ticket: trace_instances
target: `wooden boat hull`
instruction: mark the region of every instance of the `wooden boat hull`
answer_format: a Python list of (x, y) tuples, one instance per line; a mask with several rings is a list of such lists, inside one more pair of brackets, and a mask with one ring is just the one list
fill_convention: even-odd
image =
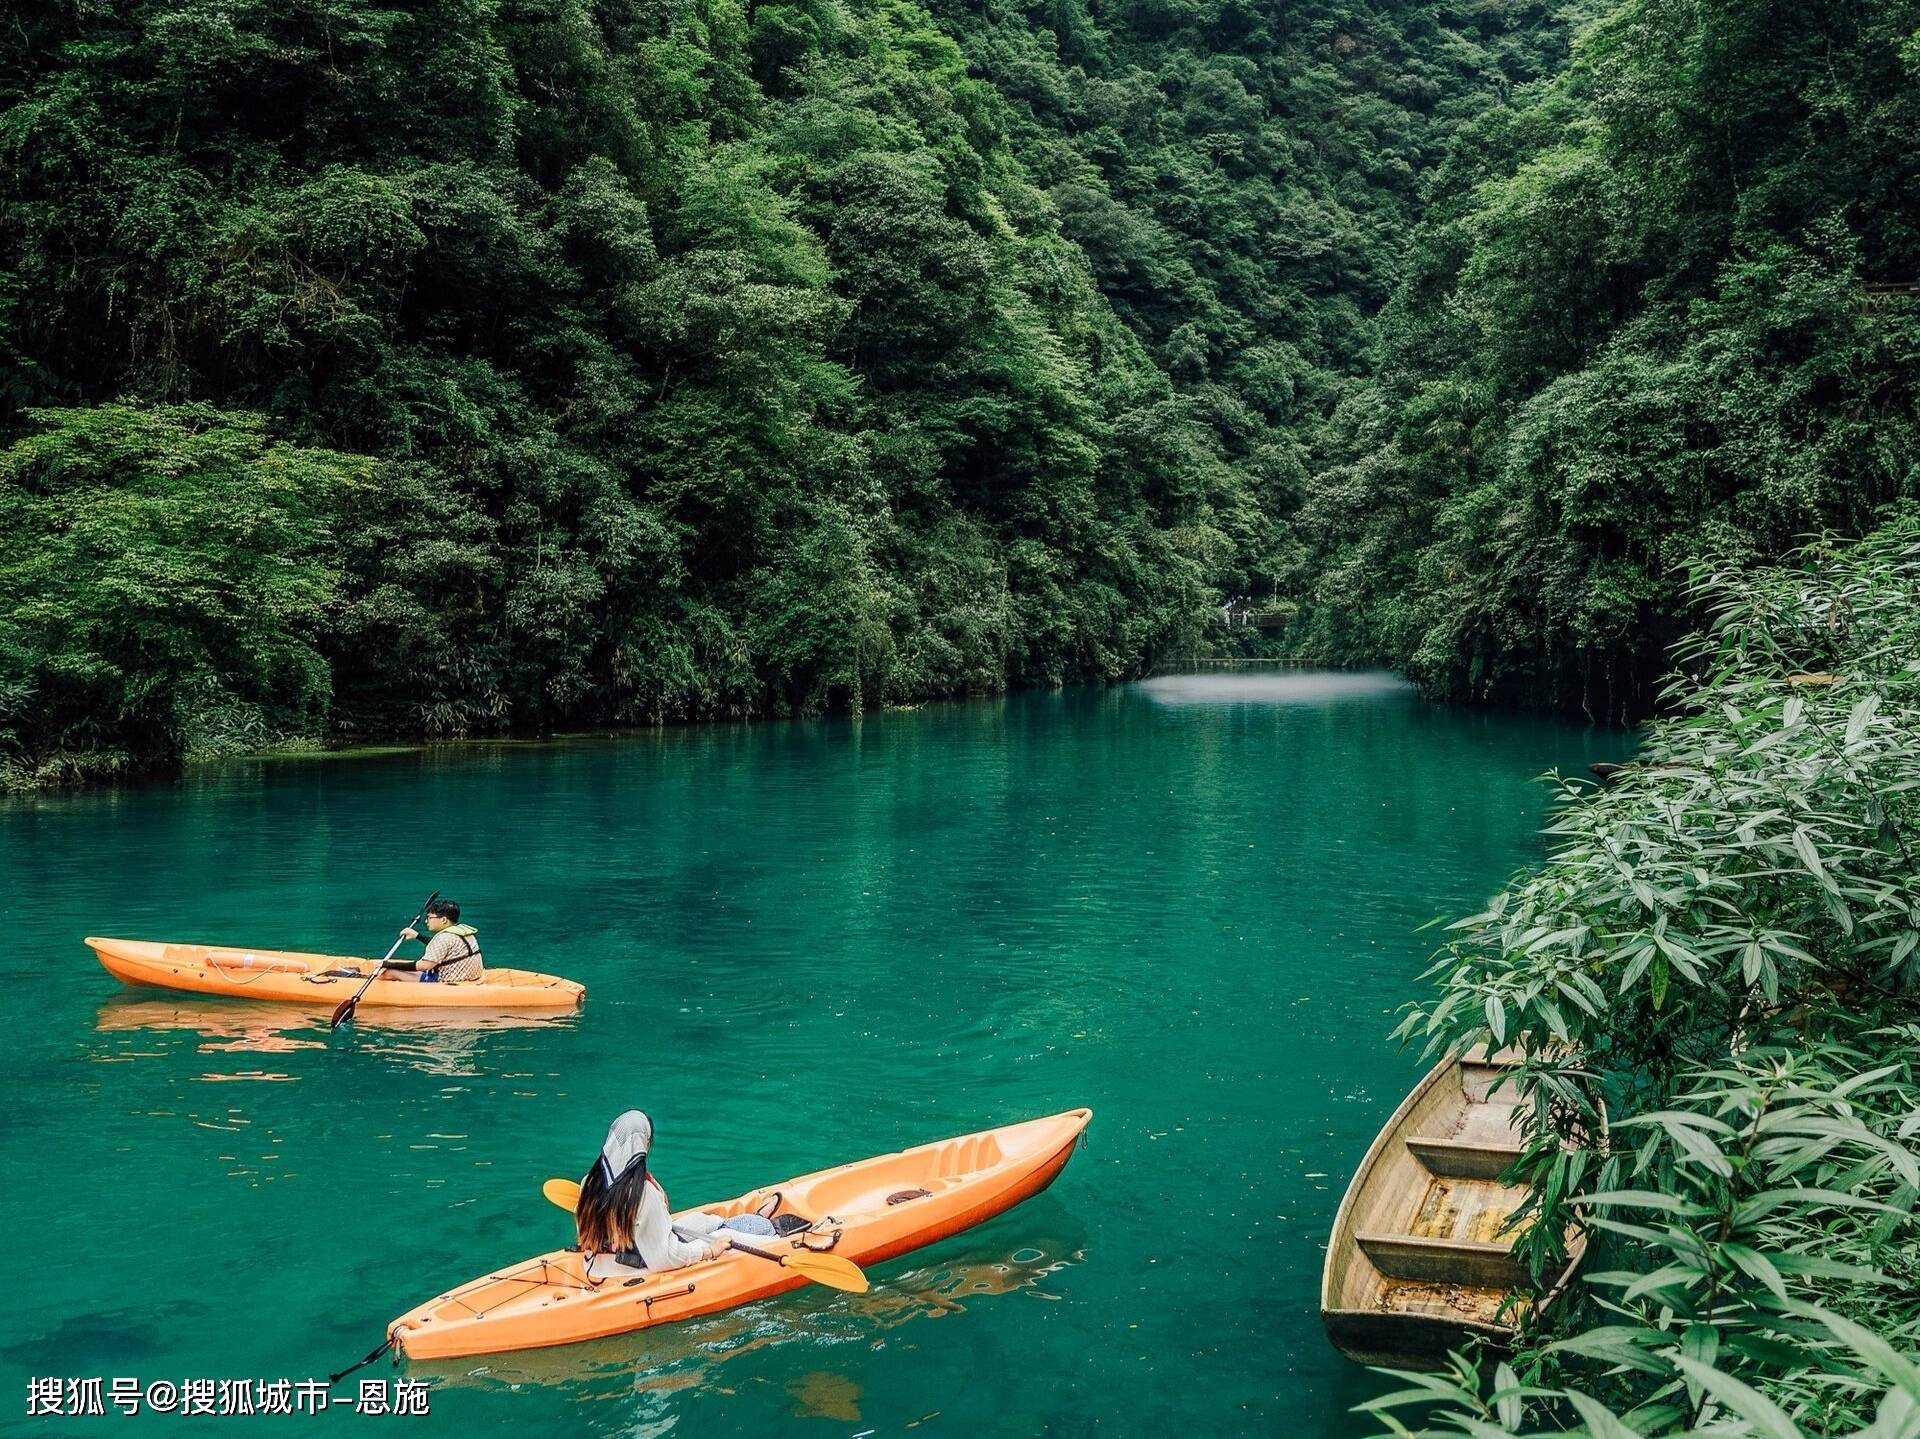
[(1513, 1255), (1501, 1225), (1525, 1196), (1525, 1189), (1500, 1183), (1499, 1177), (1520, 1154), (1513, 1095), (1499, 1083), (1511, 1057), (1475, 1055), (1435, 1065), (1395, 1111), (1358, 1166), (1335, 1219), (1322, 1278), (1321, 1308), (1328, 1339), (1341, 1353), (1364, 1364), (1409, 1369), (1442, 1368), (1449, 1354), (1475, 1340), (1495, 1354), (1510, 1346), (1516, 1323), (1530, 1305), (1550, 1303), (1565, 1289), (1584, 1256), (1585, 1236), (1569, 1230), (1568, 1261), (1537, 1301), (1527, 1295), (1531, 1277)]
[(1486, 1347), (1486, 1353), (1509, 1353), (1514, 1331), (1510, 1326), (1428, 1315), (1323, 1308), (1322, 1317), (1330, 1342), (1344, 1357), (1369, 1366), (1430, 1371), (1444, 1368), (1449, 1355), (1477, 1337)]
[[(375, 960), (309, 953), (90, 937), (85, 941), (105, 969), (124, 983), (328, 1009), (357, 991)], [(488, 967), (479, 982), (426, 984), (396, 980), (380, 980), (369, 986), (359, 1006), (425, 1009), (551, 1010), (575, 1008), (584, 995), (584, 987), (573, 981), (538, 972)], [(349, 975), (328, 974), (334, 970), (351, 970)]]
[[(389, 1325), (394, 1350), (418, 1360), (557, 1346), (615, 1335), (724, 1310), (796, 1288), (808, 1281), (784, 1268), (738, 1251), (682, 1268), (657, 1273), (628, 1269), (597, 1256), (588, 1267), (579, 1252), (560, 1249), (484, 1275), (412, 1309)], [(1063, 1169), (1092, 1112), (1078, 1109), (823, 1170), (698, 1209), (723, 1216), (749, 1212), (778, 1190), (784, 1211), (807, 1217), (822, 1231), (841, 1234), (832, 1251), (862, 1265), (874, 1264), (942, 1239), (994, 1217), (1047, 1187)], [(800, 1246), (802, 1239), (765, 1240), (765, 1247)]]

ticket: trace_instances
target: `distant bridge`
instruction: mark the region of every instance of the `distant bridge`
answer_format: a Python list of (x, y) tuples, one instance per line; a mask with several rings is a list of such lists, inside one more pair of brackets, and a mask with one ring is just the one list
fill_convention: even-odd
[(1909, 281), (1867, 282), (1861, 285), (1861, 308), (1868, 311), (1882, 309), (1899, 303), (1920, 300), (1920, 280)]
[(1237, 599), (1228, 601), (1219, 611), (1222, 624), (1228, 629), (1247, 628), (1262, 630), (1284, 629), (1294, 617), (1296, 607), (1289, 605), (1270, 604), (1256, 608), (1249, 600)]

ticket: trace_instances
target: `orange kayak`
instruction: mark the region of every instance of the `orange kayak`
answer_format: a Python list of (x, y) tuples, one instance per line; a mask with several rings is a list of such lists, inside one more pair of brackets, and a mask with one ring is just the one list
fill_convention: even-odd
[[(747, 1214), (777, 1191), (782, 1212), (813, 1221), (809, 1233), (755, 1242), (768, 1250), (833, 1243), (832, 1252), (866, 1266), (929, 1244), (994, 1217), (1045, 1188), (1063, 1169), (1092, 1112), (1083, 1108), (855, 1162), (750, 1192), (728, 1202), (699, 1206), (699, 1212), (722, 1215)], [(554, 1346), (601, 1338), (723, 1310), (797, 1288), (807, 1280), (764, 1259), (736, 1251), (686, 1267), (656, 1273), (561, 1249), (479, 1277), (430, 1300), (392, 1322), (388, 1332), (396, 1351), (415, 1359), (435, 1359)]]
[[(90, 937), (85, 940), (106, 970), (124, 983), (303, 1005), (332, 1005), (356, 992), (375, 960), (316, 954)], [(380, 980), (369, 986), (359, 1005), (417, 1008), (484, 1008), (500, 1010), (549, 1010), (575, 1007), (585, 993), (582, 984), (547, 974), (487, 966), (481, 981), (428, 984), (396, 980)]]

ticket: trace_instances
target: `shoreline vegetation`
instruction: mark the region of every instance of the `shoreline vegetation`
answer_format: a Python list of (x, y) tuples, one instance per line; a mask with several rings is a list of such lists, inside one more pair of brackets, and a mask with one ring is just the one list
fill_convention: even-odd
[[(1516, 1246), (1541, 1272), (1559, 1258), (1569, 1222), (1591, 1231), (1594, 1249), (1566, 1312), (1552, 1312), (1488, 1378), (1469, 1360), (1364, 1406), (1393, 1433), (1405, 1433), (1398, 1411), (1418, 1409), (1422, 1434), (1501, 1436), (1575, 1432), (1601, 1439), (1677, 1434), (1902, 1438), (1920, 1431), (1920, 850), (1920, 513), (1909, 506), (1859, 542), (1820, 542), (1778, 566), (1697, 566), (1691, 591), (1707, 623), (1677, 646), (1661, 719), (1647, 727), (1639, 762), (1604, 788), (1565, 783), (1548, 860), (1454, 930), (1434, 970), (1437, 993), (1410, 1006), (1400, 1034), (1432, 1052), (1515, 1045), (1526, 1142), (1516, 1171), (1531, 1188)], [(1606, 1150), (1590, 1148), (1605, 1106)]]
[(1681, 575), (1696, 553), (1765, 561), (1813, 532), (1861, 533), (1880, 506), (1913, 493), (1920, 436), (1920, 234), (1906, 200), (1920, 180), (1912, 0), (1793, 6), (1554, 0), (1508, 5), (1025, 0), (1003, 9), (911, 0), (590, 0), (531, 16), (468, 0), (393, 10), (369, 0), (33, 8), (0, 51), (0, 785), (32, 787), (150, 771), (288, 736), (384, 740), (816, 713), (1142, 674), (1170, 654), (1280, 650), (1401, 670), (1430, 695), (1639, 719), (1687, 613)]
[(1421, 183), (1470, 113), (1563, 61), (1568, 27), (1551, 10), (1456, 19), (1426, 0), (1406, 27), (1345, 1), (1282, 19), (1246, 12), (1097, 15), (1078, 0), (995, 19), (896, 1), (597, 0), (531, 15), (460, 0), (396, 10), (369, 0), (193, 6), (138, 0), (108, 9), (36, 8), (0, 52), (0, 264), (0, 770), (17, 786), (134, 774), (284, 736), (427, 737), (813, 713), (1137, 674), (1195, 646), (1204, 624), (1232, 599), (1272, 609), (1298, 559), (1282, 523), (1310, 466), (1307, 434), (1356, 380)]
[[(972, 703), (1005, 698), (1041, 688), (1031, 685), (974, 695), (941, 695), (849, 711), (828, 711), (807, 715), (765, 715), (728, 719), (690, 719), (626, 725), (610, 724), (533, 733), (500, 732), (425, 738), (346, 739), (315, 735), (294, 735), (241, 747), (221, 747), (183, 754), (175, 766), (163, 771), (138, 771), (79, 777), (74, 782), (0, 773), (0, 801), (131, 783), (160, 782), (189, 777), (194, 771), (223, 765), (476, 754), (495, 747), (526, 748), (657, 736), (668, 730), (699, 726), (773, 723), (785, 719), (860, 719), (918, 712), (935, 703)], [(1219, 668), (1246, 668), (1256, 674), (1295, 671), (1389, 674), (1384, 668), (1370, 671), (1290, 658), (1233, 657), (1182, 658), (1138, 677), (1144, 679), (1216, 674)]]

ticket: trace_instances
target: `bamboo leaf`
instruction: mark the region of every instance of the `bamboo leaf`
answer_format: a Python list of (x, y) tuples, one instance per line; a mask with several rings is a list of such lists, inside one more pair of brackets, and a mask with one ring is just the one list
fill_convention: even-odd
[(1488, 994), (1484, 1002), (1484, 1010), (1489, 1030), (1496, 1045), (1504, 1044), (1506, 1036), (1507, 1013), (1504, 1005), (1498, 996)]
[(1881, 697), (1877, 692), (1870, 692), (1855, 705), (1849, 714), (1846, 727), (1844, 745), (1849, 749), (1856, 747), (1864, 737), (1880, 707)]
[(1821, 1324), (1878, 1371), (1889, 1378), (1913, 1399), (1920, 1400), (1920, 1366), (1898, 1352), (1885, 1339), (1852, 1320), (1815, 1305), (1789, 1301), (1782, 1305), (1789, 1312), (1810, 1318)]
[(1780, 1272), (1767, 1256), (1745, 1245), (1733, 1242), (1725, 1242), (1720, 1247), (1722, 1253), (1738, 1268), (1764, 1285), (1778, 1299), (1784, 1301), (1788, 1298), (1785, 1283)]
[(1685, 1215), (1701, 1216), (1712, 1212), (1704, 1206), (1676, 1195), (1657, 1191), (1634, 1190), (1630, 1191), (1602, 1191), (1578, 1197), (1571, 1202), (1587, 1206), (1606, 1208), (1642, 1208), (1657, 1209)]
[(1807, 1439), (1789, 1417), (1772, 1401), (1742, 1381), (1681, 1354), (1676, 1354), (1673, 1361), (1683, 1372), (1697, 1381), (1700, 1387), (1726, 1407), (1752, 1423), (1758, 1432), (1773, 1439)]
[(1495, 1382), (1495, 1410), (1501, 1424), (1511, 1430), (1517, 1430), (1524, 1421), (1523, 1399), (1518, 1391), (1518, 1379), (1509, 1365), (1503, 1362), (1496, 1367)]
[(1641, 1435), (1600, 1402), (1576, 1390), (1568, 1389), (1565, 1397), (1578, 1415), (1592, 1439), (1642, 1439)]

